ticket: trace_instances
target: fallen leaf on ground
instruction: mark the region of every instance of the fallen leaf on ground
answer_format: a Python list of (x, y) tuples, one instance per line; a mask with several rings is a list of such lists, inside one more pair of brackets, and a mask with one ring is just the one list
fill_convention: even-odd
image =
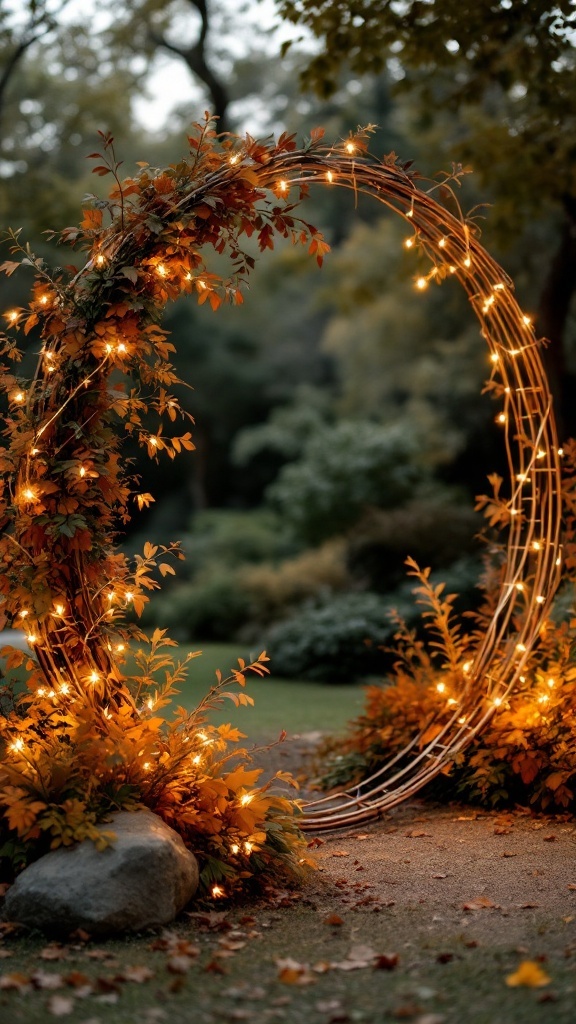
[(507, 985), (511, 987), (541, 987), (549, 984), (551, 979), (536, 961), (526, 960), (520, 963), (516, 971), (508, 975), (505, 980)]
[(42, 990), (54, 990), (63, 987), (65, 983), (63, 978), (60, 974), (44, 972), (40, 969), (37, 969), (29, 976), (35, 988)]
[(466, 902), (463, 906), (463, 910), (468, 911), (474, 911), (482, 909), (499, 909), (499, 905), (493, 902), (488, 896), (480, 895)]
[(448, 876), (444, 873), (433, 873), (431, 877), (435, 879), (444, 879)]
[(147, 981), (154, 977), (155, 973), (153, 970), (147, 967), (138, 965), (134, 966), (128, 966), (123, 969), (121, 973), (116, 976), (116, 980), (140, 983)]
[(75, 1004), (75, 1000), (71, 997), (59, 995), (52, 995), (48, 1001), (47, 1006), (48, 1012), (54, 1016), (66, 1016), (71, 1014), (74, 1010)]
[(430, 837), (431, 834), (426, 832), (422, 830), (413, 830), (404, 834), (408, 838), (415, 838)]
[(39, 955), (41, 959), (50, 961), (54, 960), (67, 959), (68, 952), (66, 948), (58, 944), (54, 944), (46, 947), (42, 950)]
[(166, 969), (173, 974), (186, 974), (190, 969), (193, 963), (193, 961), (191, 957), (184, 955), (174, 955), (167, 960)]
[(399, 955), (395, 952), (390, 954), (378, 954), (373, 964), (375, 969), (386, 970), (393, 970), (399, 965)]
[(501, 856), (505, 858), (511, 858), (516, 856), (518, 855), (514, 852), (510, 851), (502, 851), (502, 852)]
[(6, 991), (15, 990), (20, 992), (24, 992), (28, 990), (30, 986), (30, 980), (28, 976), (18, 972), (11, 973), (0, 975), (0, 990)]
[(503, 826), (495, 826), (494, 831), (494, 835), (506, 835), (511, 833), (513, 829)]
[(314, 837), (311, 841), (307, 843), (307, 848), (314, 849), (322, 845), (324, 845), (325, 841), (318, 837)]
[(349, 856), (349, 852), (347, 851), (335, 851), (330, 855), (333, 857), (347, 857)]
[(358, 834), (352, 838), (356, 840), (361, 841), (370, 839), (370, 835), (368, 834)]
[(324, 923), (333, 926), (340, 926), (344, 924), (344, 920), (336, 913), (331, 913), (326, 919), (325, 917)]
[(276, 960), (276, 964), (279, 970), (278, 976), (278, 980), (284, 984), (302, 986), (314, 983), (316, 979), (306, 964), (301, 963), (291, 958), (280, 958)]
[(570, 890), (576, 890), (576, 883), (568, 883), (567, 888)]

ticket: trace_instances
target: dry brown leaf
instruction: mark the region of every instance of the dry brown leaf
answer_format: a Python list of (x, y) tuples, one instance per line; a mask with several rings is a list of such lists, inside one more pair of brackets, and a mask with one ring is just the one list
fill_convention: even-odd
[(7, 991), (14, 990), (22, 993), (28, 991), (30, 987), (30, 980), (28, 976), (20, 972), (13, 972), (6, 974), (0, 975), (0, 990)]
[(570, 890), (576, 890), (576, 883), (568, 883), (567, 888)]
[(83, 989), (87, 987), (92, 988), (92, 981), (89, 976), (79, 971), (74, 970), (66, 974), (63, 979), (67, 986), (78, 989)]
[(284, 984), (291, 985), (304, 986), (316, 982), (316, 979), (306, 964), (303, 964), (291, 958), (280, 958), (276, 960), (276, 964), (279, 970), (278, 976), (278, 980)]
[(347, 851), (335, 851), (330, 855), (333, 857), (347, 857), (349, 856), (349, 852)]
[(495, 826), (494, 831), (494, 835), (504, 835), (511, 834), (512, 829), (507, 827), (501, 826)]
[(336, 913), (331, 913), (326, 919), (325, 917), (324, 923), (333, 926), (340, 926), (344, 924), (344, 920)]
[(47, 1004), (48, 1012), (54, 1016), (60, 1017), (69, 1015), (74, 1011), (75, 1001), (72, 997), (55, 994), (50, 997)]
[(557, 840), (557, 836), (554, 834), (550, 834), (548, 835), (543, 837), (543, 841), (548, 842), (552, 842)]
[(481, 895), (466, 902), (463, 906), (463, 910), (468, 911), (474, 911), (484, 909), (500, 909), (499, 905), (495, 903), (488, 897)]
[(193, 963), (192, 958), (186, 955), (174, 955), (167, 960), (166, 969), (173, 974), (186, 974), (190, 969)]
[(116, 975), (116, 980), (130, 982), (134, 982), (139, 984), (149, 980), (155, 976), (155, 971), (145, 966), (137, 965), (135, 966), (128, 966), (124, 968), (120, 974)]
[(68, 950), (59, 944), (52, 944), (42, 949), (39, 955), (41, 959), (50, 961), (66, 959), (68, 955)]
[(433, 873), (431, 877), (435, 879), (444, 879), (448, 876), (447, 875), (446, 873)]
[(432, 835), (422, 830), (412, 830), (404, 834), (408, 838), (416, 838), (429, 837)]

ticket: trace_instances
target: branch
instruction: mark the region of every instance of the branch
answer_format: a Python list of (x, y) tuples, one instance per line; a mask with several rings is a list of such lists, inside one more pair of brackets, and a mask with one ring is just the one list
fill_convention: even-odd
[(197, 41), (189, 47), (183, 48), (169, 42), (164, 35), (156, 32), (149, 26), (148, 31), (149, 37), (155, 46), (163, 48), (181, 58), (186, 64), (193, 75), (199, 79), (206, 87), (210, 97), (212, 110), (219, 119), (219, 130), (224, 131), (228, 130), (226, 113), (229, 103), (229, 97), (227, 89), (214, 73), (206, 59), (206, 42), (210, 27), (208, 8), (206, 0), (188, 0), (200, 15), (201, 21), (200, 32)]

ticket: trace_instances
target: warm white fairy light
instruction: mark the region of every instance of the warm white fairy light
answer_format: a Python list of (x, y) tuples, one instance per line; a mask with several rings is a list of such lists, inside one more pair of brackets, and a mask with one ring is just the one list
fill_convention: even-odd
[(127, 591), (125, 595), (125, 600), (130, 603), (134, 600), (134, 593), (131, 591)]
[(404, 240), (403, 244), (404, 248), (409, 249), (410, 249), (414, 246), (415, 242), (415, 241), (413, 237), (408, 237)]
[(100, 253), (96, 255), (95, 260), (96, 264), (100, 267), (104, 265), (106, 261), (106, 257), (101, 253)]
[(332, 171), (328, 170), (326, 174), (326, 178), (329, 183), (333, 183), (334, 179), (334, 175), (333, 175)]
[(246, 793), (241, 796), (240, 801), (240, 802), (242, 806), (247, 806), (253, 799), (253, 794), (247, 793)]
[(64, 615), (65, 607), (61, 602), (57, 602), (54, 606), (54, 610), (53, 614), (57, 615), (58, 616), (62, 616)]
[(281, 179), (278, 184), (278, 189), (283, 192), (288, 190), (288, 183), (285, 179)]
[(168, 272), (166, 268), (163, 264), (158, 264), (156, 270), (159, 276), (164, 278), (165, 277), (166, 277)]
[(350, 155), (354, 153), (356, 149), (356, 147), (352, 142), (348, 142), (346, 145), (346, 152)]
[(98, 683), (100, 679), (100, 674), (96, 671), (94, 670), (89, 673), (88, 677), (88, 681), (92, 684), (94, 684)]
[(436, 684), (436, 688), (437, 692), (441, 694), (445, 692), (446, 688), (446, 684), (442, 682), (438, 682), (440, 683)]
[(421, 276), (416, 279), (415, 285), (418, 290), (425, 290), (428, 286), (428, 281), (426, 277)]
[(233, 843), (230, 848), (231, 852), (233, 855), (237, 855), (239, 853), (240, 849), (240, 848), (239, 844), (235, 843)]
[(223, 887), (217, 884), (213, 884), (211, 888), (211, 894), (213, 898), (221, 898), (225, 896), (225, 891)]
[(22, 737), (19, 737), (13, 741), (10, 745), (9, 750), (15, 753), (21, 752), (25, 748), (25, 743)]

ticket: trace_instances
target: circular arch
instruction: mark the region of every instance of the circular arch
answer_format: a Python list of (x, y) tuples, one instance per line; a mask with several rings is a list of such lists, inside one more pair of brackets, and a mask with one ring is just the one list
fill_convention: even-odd
[[(489, 349), (491, 364), (489, 387), (499, 400), (509, 474), (509, 497), (494, 496), (494, 518), (507, 527), (505, 568), (492, 619), (457, 671), (457, 687), (439, 715), (432, 740), (423, 731), (359, 788), (306, 803), (302, 823), (305, 829), (331, 829), (369, 819), (416, 793), (472, 741), (519, 681), (553, 599), (561, 571), (561, 461), (549, 388), (532, 323), (516, 303), (511, 280), (480, 244), (473, 224), (434, 198), (440, 183), (449, 194), (456, 175), (430, 184), (389, 158), (379, 161), (367, 154), (363, 133), (335, 146), (324, 146), (319, 131), (302, 150), (284, 135), (276, 145), (216, 136), (207, 124), (191, 140), (191, 158), (162, 172), (144, 168), (137, 177), (120, 182), (111, 139), (104, 138), (105, 160), (96, 173), (112, 173), (117, 181), (110, 200), (86, 211), (82, 229), (67, 229), (60, 239), (89, 248), (88, 263), (70, 279), (49, 276), (40, 261), (32, 259), (38, 278), (30, 308), (7, 313), (9, 327), (26, 331), (40, 324), (43, 344), (34, 380), (25, 395), (15, 384), (10, 395), (15, 455), (7, 468), (9, 501), (4, 506), (5, 536), (1, 543), (7, 568), (0, 582), (8, 614), (16, 624), (27, 599), (35, 612), (27, 638), (35, 647), (41, 676), (48, 680), (65, 671), (68, 688), (101, 719), (121, 709), (134, 717), (139, 713), (124, 680), (111, 638), (127, 605), (137, 600), (145, 583), (142, 573), (129, 590), (129, 572), (114, 548), (116, 517), (128, 518), (128, 489), (116, 449), (111, 413), (120, 416), (153, 456), (163, 448), (173, 455), (191, 445), (189, 432), (174, 441), (144, 428), (136, 395), (109, 399), (110, 376), (118, 370), (155, 384), (154, 410), (174, 420), (179, 409), (166, 390), (170, 382), (169, 345), (156, 317), (166, 302), (190, 290), (216, 308), (224, 296), (240, 302), (239, 289), (209, 273), (198, 250), (206, 246), (229, 251), (241, 277), (251, 265), (238, 243), (239, 235), (257, 233), (261, 248), (270, 247), (274, 231), (307, 244), (320, 263), (327, 247), (317, 231), (294, 216), (293, 210), (312, 185), (346, 188), (370, 196), (401, 217), (411, 231), (404, 245), (420, 249), (430, 260), (430, 270), (417, 280), (417, 288), (453, 275), (463, 286)], [(39, 530), (39, 511), (51, 505), (53, 456), (74, 444), (73, 424), (89, 424), (89, 443), (83, 456), (75, 448), (70, 470), (87, 509), (73, 526), (66, 510), (60, 534)], [(55, 608), (43, 608), (31, 582), (16, 574), (16, 557), (40, 565), (63, 596)], [(110, 212), (111, 225), (102, 227), (102, 209)], [(97, 499), (89, 488), (100, 480)]]

